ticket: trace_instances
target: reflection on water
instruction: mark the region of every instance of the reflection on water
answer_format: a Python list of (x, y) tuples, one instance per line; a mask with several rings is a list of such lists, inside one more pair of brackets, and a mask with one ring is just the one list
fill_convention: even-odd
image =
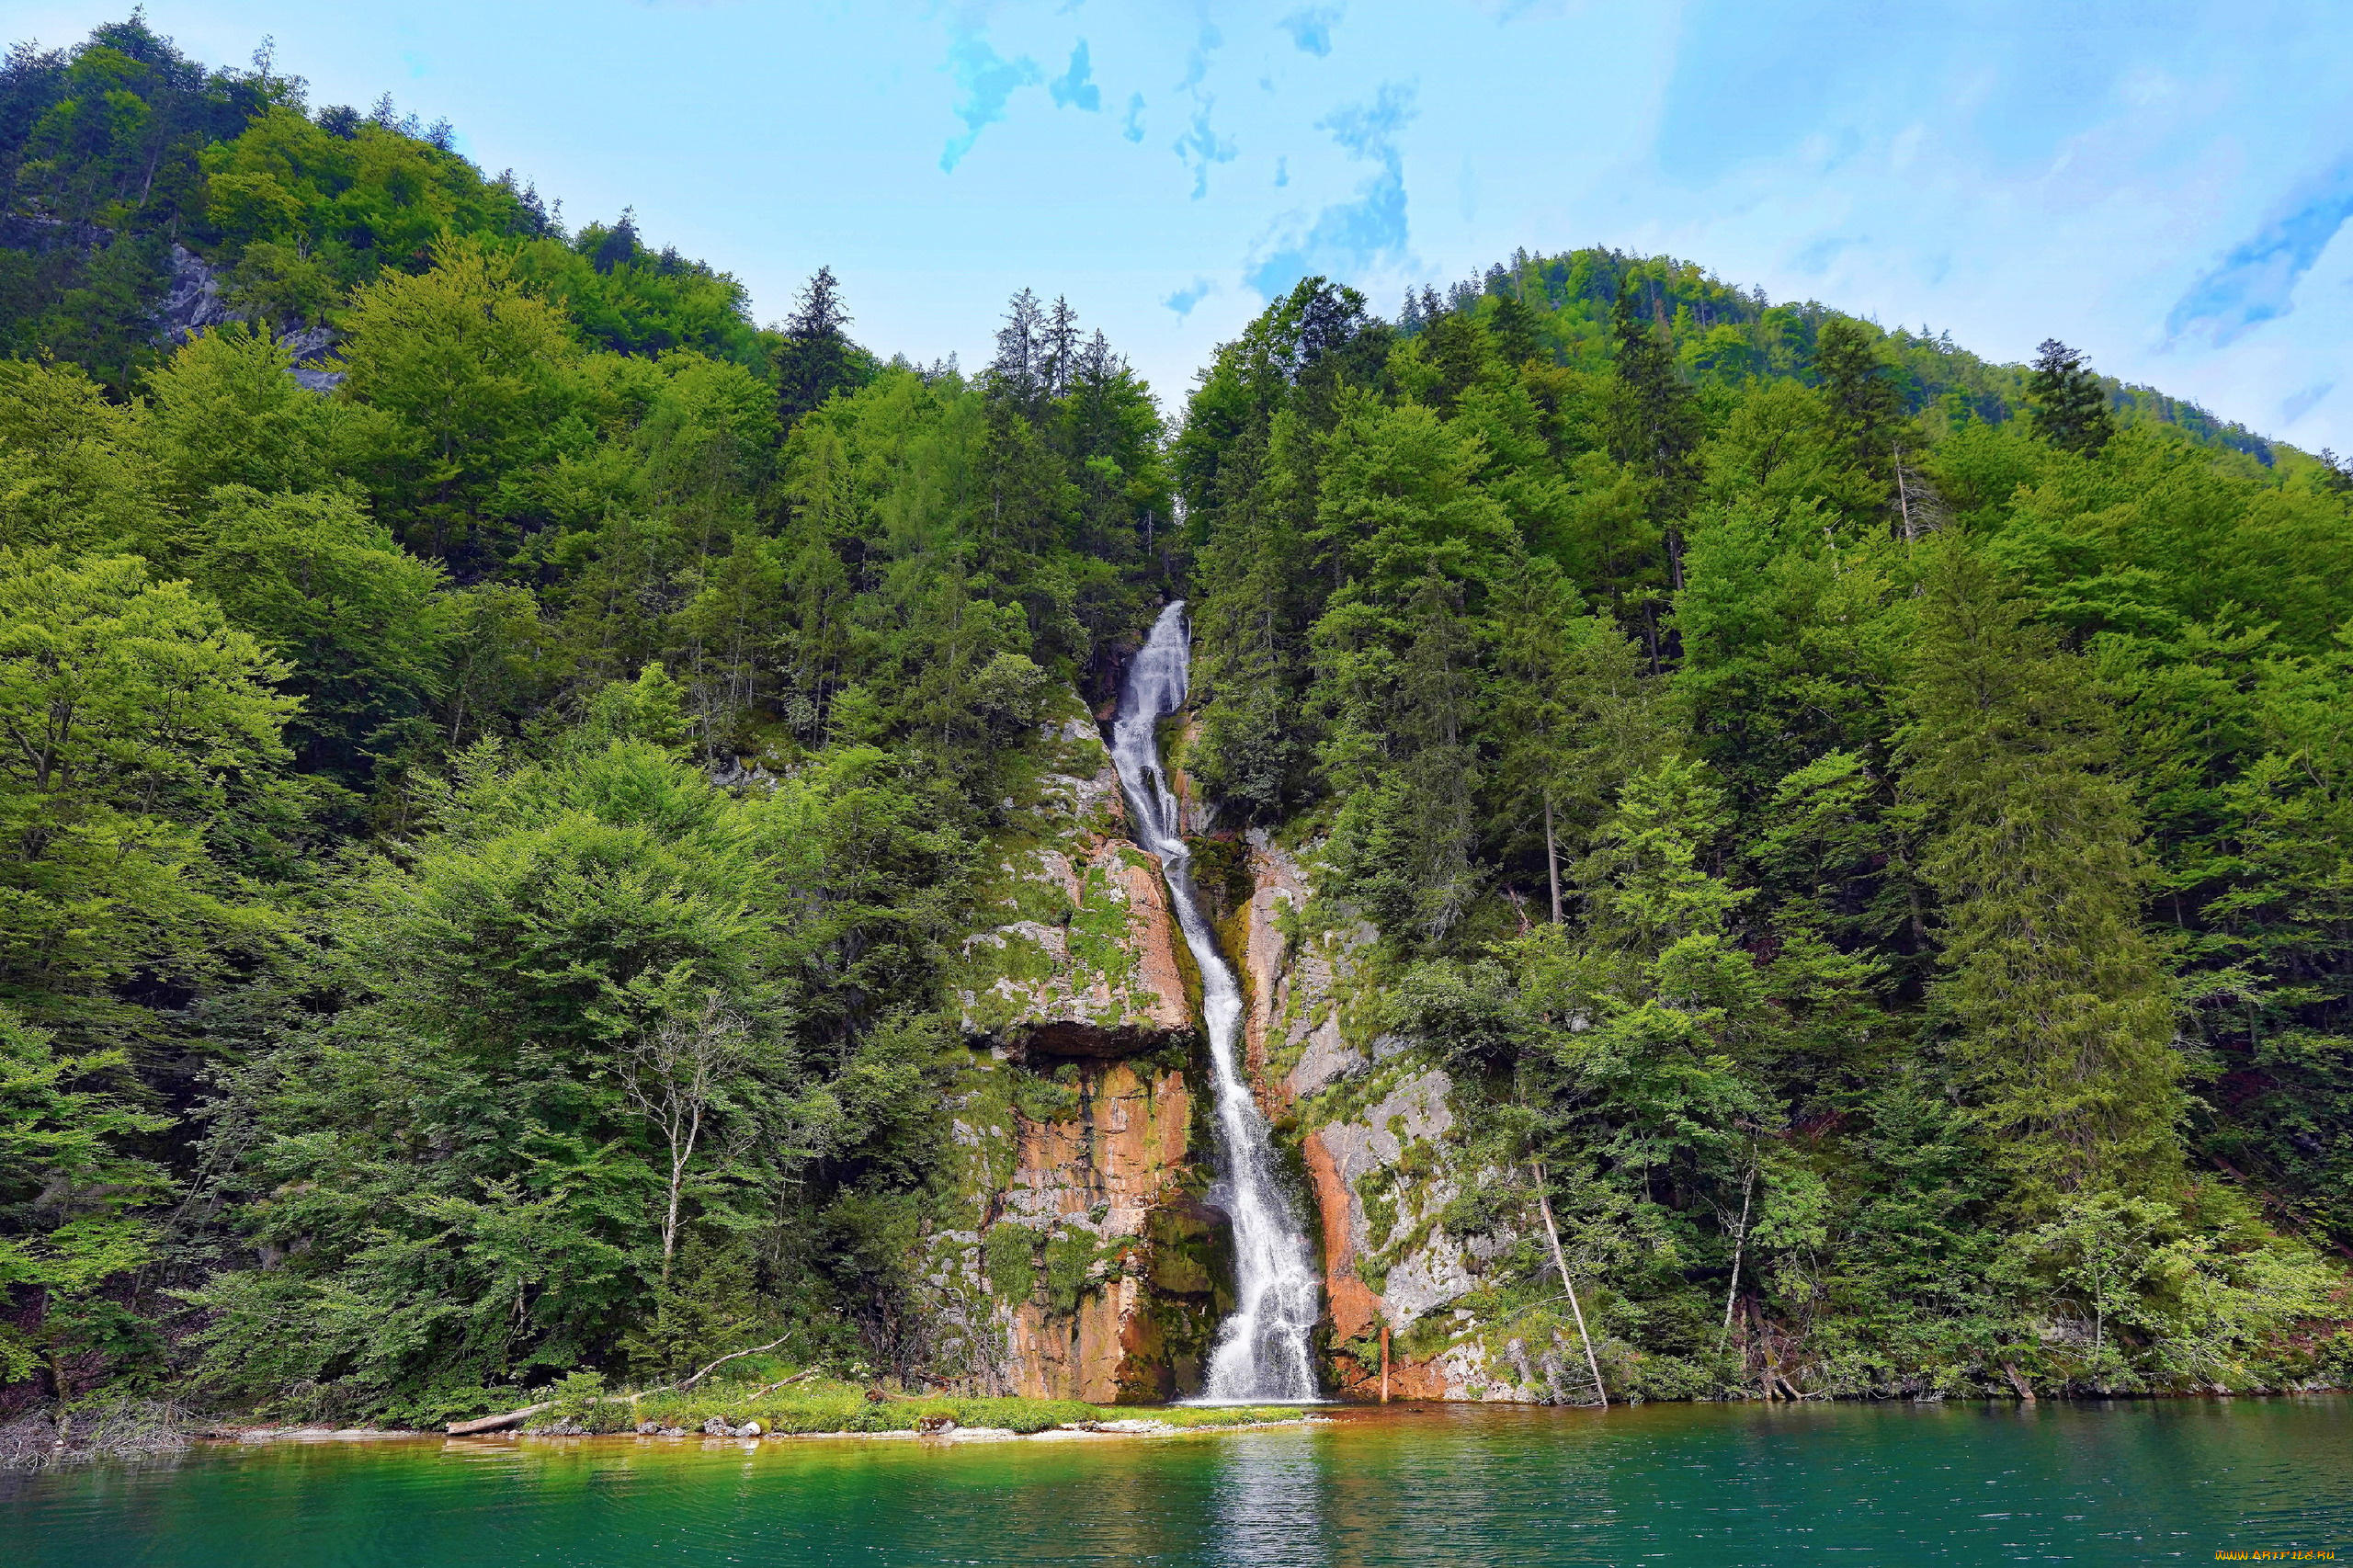
[(202, 1449), (176, 1462), (92, 1467), (0, 1483), (0, 1559), (14, 1568), (425, 1564), (451, 1568), (728, 1562), (818, 1568), (973, 1563), (1147, 1563), (1178, 1568), (1394, 1568), (1464, 1564), (1919, 1562), (2211, 1561), (2215, 1550), (2353, 1549), (2353, 1404), (2326, 1399), (2069, 1406), (1658, 1406), (1607, 1412), (1446, 1408), (1342, 1411), (1332, 1425), (1154, 1439), (985, 1444), (894, 1442), (414, 1442)]
[(1330, 1560), (1324, 1498), (1329, 1449), (1310, 1431), (1260, 1434), (1276, 1441), (1220, 1441), (1206, 1536), (1211, 1562), (1271, 1568), (1323, 1563)]

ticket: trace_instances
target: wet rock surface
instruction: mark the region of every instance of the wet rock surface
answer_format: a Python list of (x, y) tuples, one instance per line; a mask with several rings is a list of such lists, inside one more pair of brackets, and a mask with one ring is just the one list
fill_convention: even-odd
[(948, 1212), (926, 1240), (926, 1276), (940, 1373), (975, 1392), (1110, 1403), (1157, 1402), (1194, 1392), (1220, 1307), (1219, 1215), (1201, 1201), (1209, 1185), (1207, 1135), (1187, 1072), (1199, 1041), (1178, 937), (1158, 867), (1129, 839), (1118, 783), (1099, 729), (1074, 702), (1055, 728), (1059, 754), (989, 847), (981, 926), (964, 938), (950, 973), (970, 1051), (952, 1102), (951, 1137), (962, 1169)]
[(1307, 862), (1260, 831), (1247, 838), (1251, 893), (1236, 934), (1247, 983), (1249, 1054), (1261, 1099), (1297, 1150), (1320, 1221), (1329, 1344), (1326, 1373), (1346, 1398), (1378, 1395), (1381, 1331), (1391, 1334), (1390, 1393), (1394, 1399), (1513, 1400), (1549, 1398), (1551, 1388), (1498, 1353), (1475, 1313), (1456, 1304), (1479, 1288), (1483, 1268), (1506, 1244), (1496, 1236), (1457, 1237), (1443, 1221), (1448, 1205), (1487, 1173), (1469, 1169), (1455, 1141), (1454, 1082), (1413, 1040), (1370, 1029), (1358, 971), (1376, 935), (1361, 922), (1302, 919), (1313, 893)]
[(1042, 777), (1036, 803), (992, 845), (982, 904), (998, 922), (965, 937), (952, 974), (964, 1030), (1024, 1057), (1118, 1059), (1156, 1049), (1193, 1028), (1185, 974), (1165, 885), (1153, 860), (1131, 842), (1108, 754), (1092, 722), (1074, 716), (1062, 726), (1060, 768)]

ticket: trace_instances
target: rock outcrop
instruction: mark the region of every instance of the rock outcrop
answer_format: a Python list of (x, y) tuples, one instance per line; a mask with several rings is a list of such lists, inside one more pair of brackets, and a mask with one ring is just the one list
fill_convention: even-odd
[[(175, 241), (166, 255), (163, 289), (151, 314), (155, 342), (170, 349), (201, 333), (245, 318), (222, 297), (220, 272), (201, 256)], [(64, 248), (95, 254), (119, 242), (115, 230), (28, 214), (0, 214), (0, 249), (40, 256)], [(288, 373), (304, 389), (323, 393), (332, 392), (344, 379), (335, 329), (319, 326), (281, 334), (277, 340), (293, 358)]]
[(324, 394), (334, 391), (346, 379), (339, 349), (340, 335), (331, 327), (322, 325), (281, 335), (278, 345), (293, 358), (288, 373), (304, 389)]
[(1396, 1036), (1372, 1033), (1356, 974), (1376, 934), (1362, 923), (1326, 924), (1301, 919), (1313, 893), (1302, 862), (1261, 831), (1247, 836), (1250, 898), (1229, 926), (1247, 980), (1247, 1055), (1264, 1108), (1299, 1152), (1321, 1224), (1331, 1379), (1346, 1397), (1373, 1397), (1378, 1390), (1381, 1330), (1389, 1332), (1392, 1397), (1461, 1400), (1540, 1400), (1558, 1396), (1555, 1381), (1534, 1367), (1557, 1361), (1560, 1346), (1543, 1346), (1532, 1365), (1523, 1340), (1500, 1339), (1462, 1300), (1479, 1290), (1483, 1271), (1510, 1238), (1451, 1233), (1445, 1211), (1463, 1192), (1497, 1174), (1472, 1167), (1455, 1142), (1454, 1081), (1419, 1045)]
[[(1008, 812), (1013, 824), (989, 846), (983, 924), (964, 939), (951, 973), (969, 1050), (950, 1106), (961, 1176), (926, 1239), (924, 1265), (938, 1323), (932, 1360), (939, 1374), (983, 1392), (1140, 1403), (1196, 1392), (1218, 1324), (1232, 1306), (1226, 1222), (1208, 1202), (1213, 1172), (1196, 1016), (1199, 991), (1155, 863), (1129, 840), (1115, 773), (1096, 724), (1074, 708), (1055, 732), (1060, 756)], [(1327, 1382), (1345, 1398), (1375, 1398), (1385, 1328), (1392, 1398), (1546, 1401), (1582, 1392), (1561, 1370), (1575, 1355), (1554, 1329), (1484, 1318), (1488, 1268), (1525, 1238), (1494, 1228), (1459, 1234), (1448, 1212), (1465, 1193), (1501, 1183), (1458, 1142), (1457, 1084), (1428, 1049), (1375, 1028), (1363, 969), (1376, 933), (1313, 909), (1307, 865), (1261, 832), (1240, 842), (1198, 843), (1194, 870), (1245, 984), (1245, 1062), (1279, 1142), (1296, 1153), (1323, 1246)]]
[[(199, 334), (244, 318), (222, 296), (219, 273), (201, 256), (175, 242), (169, 253), (169, 276), (165, 294), (154, 313), (157, 341), (168, 347), (177, 347)], [(324, 394), (334, 391), (345, 378), (336, 347), (341, 337), (333, 328), (322, 325), (280, 334), (276, 341), (293, 359), (288, 372), (304, 389)]]
[(208, 263), (183, 245), (174, 242), (169, 254), (170, 273), (165, 293), (154, 315), (158, 342), (176, 347), (202, 331), (239, 319), (222, 299), (217, 276)]
[(926, 1272), (942, 1327), (940, 1369), (982, 1391), (1113, 1403), (1159, 1402), (1194, 1391), (1222, 1309), (1222, 1219), (1201, 1202), (1210, 1181), (1207, 1131), (1188, 1074), (1198, 1049), (1191, 977), (1157, 864), (1128, 840), (1122, 800), (1101, 733), (1075, 710), (1053, 735), (1061, 755), (1012, 811), (1013, 825), (990, 844), (983, 906), (994, 922), (966, 937), (950, 975), (970, 1051), (953, 1101), (953, 1135), (963, 1167), (951, 1209), (927, 1239)]
[(960, 1108), (959, 1136), (989, 1144), (1005, 1164), (982, 1187), (968, 1245), (970, 1283), (988, 1297), (1003, 1337), (993, 1379), (1005, 1392), (1106, 1403), (1153, 1403), (1194, 1391), (1222, 1308), (1219, 1217), (1199, 1203), (1206, 1172), (1196, 1150), (1195, 1099), (1180, 1069), (1134, 1062), (1065, 1062), (1041, 1087), (1020, 1080), (1018, 1066), (1004, 1063)]
[(1126, 835), (1124, 811), (1108, 750), (1089, 721), (1074, 717), (1060, 727), (1060, 767), (1041, 778), (1034, 805), (1019, 814), (1017, 826), (993, 843), (983, 905), (1006, 919), (965, 937), (952, 977), (966, 1034), (990, 1038), (1027, 1057), (1116, 1058), (1152, 1049), (1193, 1028), (1182, 949), (1159, 869)]

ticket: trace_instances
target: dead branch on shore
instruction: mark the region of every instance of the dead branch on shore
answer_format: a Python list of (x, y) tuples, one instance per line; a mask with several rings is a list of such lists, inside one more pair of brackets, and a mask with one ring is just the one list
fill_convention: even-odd
[(551, 1407), (554, 1401), (543, 1401), (517, 1410), (447, 1426), (446, 1432), (448, 1436), (461, 1437), (497, 1431), (518, 1426), (529, 1417)]
[(1608, 1409), (1609, 1401), (1560, 1242), (1547, 1195), (1543, 1167), (1540, 1162), (1531, 1162), (1540, 1210), (1556, 1266), (1572, 1306), (1597, 1396), (1603, 1408)]
[[(634, 1403), (643, 1398), (655, 1393), (685, 1392), (721, 1365), (735, 1359), (770, 1350), (785, 1342), (781, 1339), (722, 1357), (676, 1384), (666, 1384), (631, 1393), (597, 1396), (587, 1403), (598, 1404)], [(516, 1410), (447, 1426), (445, 1434), (455, 1437), (471, 1436), (518, 1427), (529, 1417), (552, 1408), (556, 1401), (542, 1401)], [(818, 1374), (821, 1365), (811, 1367), (741, 1397), (756, 1398)]]
[(98, 1458), (135, 1458), (182, 1451), (205, 1420), (175, 1402), (106, 1397), (80, 1407), (40, 1407), (0, 1427), (0, 1470), (42, 1470), (57, 1464)]

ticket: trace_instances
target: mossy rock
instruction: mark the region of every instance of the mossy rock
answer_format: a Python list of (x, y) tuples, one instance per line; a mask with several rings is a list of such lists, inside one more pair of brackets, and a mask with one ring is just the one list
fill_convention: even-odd
[(1212, 925), (1222, 925), (1249, 904), (1255, 890), (1246, 845), (1237, 839), (1217, 836), (1187, 837), (1191, 879)]
[(1215, 1290), (1216, 1230), (1205, 1217), (1184, 1209), (1155, 1209), (1146, 1216), (1145, 1233), (1152, 1249), (1148, 1278), (1154, 1289), (1174, 1295), (1210, 1296)]

